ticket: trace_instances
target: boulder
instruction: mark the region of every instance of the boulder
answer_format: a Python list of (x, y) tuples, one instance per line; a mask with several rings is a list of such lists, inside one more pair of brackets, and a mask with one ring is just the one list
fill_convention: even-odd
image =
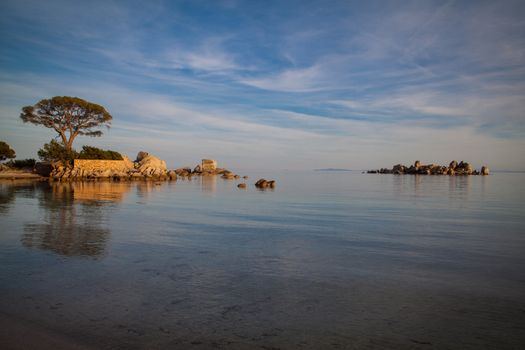
[(198, 165), (194, 168), (193, 173), (201, 173), (202, 171), (202, 169), (200, 165)]
[(246, 183), (241, 183), (237, 185), (237, 187), (242, 189), (246, 189), (247, 186)]
[(135, 163), (136, 162), (141, 162), (144, 158), (148, 156), (149, 154), (148, 152), (140, 151), (137, 155)]
[(223, 176), (222, 174), (221, 178), (231, 180), (231, 179), (235, 179), (235, 175), (232, 173), (223, 173)]
[(263, 178), (261, 179), (259, 179), (255, 184), (256, 187), (259, 188), (263, 189), (268, 187), (273, 188), (275, 187), (275, 180), (267, 180)]
[(263, 178), (261, 179), (260, 179), (255, 183), (255, 187), (260, 188), (266, 188), (268, 185), (268, 181)]
[(166, 162), (152, 155), (145, 152), (139, 152), (136, 159), (141, 159), (135, 163), (135, 168), (144, 175), (149, 176), (157, 175), (157, 176), (165, 174), (167, 171)]
[(480, 173), (482, 175), (489, 175), (490, 171), (488, 167), (486, 166), (482, 166)]
[(458, 164), (456, 160), (453, 160), (451, 163), (450, 161), (449, 168), (453, 170), (458, 166)]
[(406, 168), (405, 166), (401, 164), (394, 165), (392, 172), (395, 174), (404, 174), (406, 170)]
[(177, 175), (175, 171), (174, 170), (170, 170), (169, 172), (168, 170), (167, 176), (168, 176), (170, 180), (175, 180), (177, 179)]
[(419, 168), (421, 166), (421, 162), (418, 160), (416, 160), (414, 164), (415, 169), (416, 168)]

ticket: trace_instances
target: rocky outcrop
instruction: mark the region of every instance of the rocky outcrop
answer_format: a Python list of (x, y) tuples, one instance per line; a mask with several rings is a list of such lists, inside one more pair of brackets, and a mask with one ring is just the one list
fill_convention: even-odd
[(261, 178), (255, 183), (255, 187), (260, 188), (258, 189), (273, 188), (275, 187), (275, 180), (267, 180), (263, 178)]
[(135, 170), (142, 174), (143, 176), (148, 177), (158, 177), (167, 176), (167, 171), (166, 162), (156, 157), (145, 152), (139, 152), (138, 157), (137, 155), (137, 160), (134, 165)]
[[(197, 165), (193, 168), (188, 166), (172, 170), (168, 170), (165, 161), (146, 152), (141, 151), (137, 155), (136, 160), (132, 161), (126, 157), (122, 160), (74, 160), (73, 166), (65, 166), (61, 163), (52, 164), (52, 170), (49, 175), (51, 179), (63, 181), (109, 179), (117, 181), (142, 180), (169, 180), (174, 181), (178, 179), (190, 179), (197, 176), (221, 176), (222, 179), (229, 180), (236, 180), (241, 179), (240, 175), (234, 173), (228, 169), (216, 167), (216, 161), (203, 159), (202, 163)], [(275, 180), (270, 180), (260, 179), (254, 184), (258, 189), (275, 188)], [(241, 189), (247, 189), (247, 183), (240, 183), (236, 186)], [(248, 176), (243, 176), (242, 179), (248, 179)]]
[(489, 175), (489, 167), (483, 166), (480, 171), (475, 170), (470, 163), (462, 161), (458, 163), (458, 162), (454, 160), (448, 164), (450, 166), (445, 166), (432, 164), (424, 165), (418, 160), (413, 165), (408, 167), (401, 164), (394, 165), (391, 169), (386, 168), (382, 168), (378, 170), (370, 170), (366, 173), (375, 174), (392, 174), (401, 175), (405, 174), (418, 175), (445, 175), (454, 176), (477, 175)]

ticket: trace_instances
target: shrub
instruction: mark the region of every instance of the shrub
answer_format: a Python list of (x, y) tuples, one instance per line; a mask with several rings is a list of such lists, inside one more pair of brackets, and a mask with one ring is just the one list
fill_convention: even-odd
[(9, 158), (11, 159), (16, 157), (16, 153), (15, 152), (6, 142), (2, 141), (0, 141), (0, 161), (2, 161)]
[(68, 150), (60, 143), (55, 140), (51, 140), (48, 144), (44, 144), (43, 148), (38, 151), (38, 155), (41, 160), (46, 161), (60, 161), (66, 164), (71, 164), (73, 160), (78, 157), (78, 153), (74, 149)]
[(109, 160), (122, 160), (123, 158), (121, 154), (115, 151), (99, 149), (100, 148), (84, 145), (78, 156), (79, 159), (86, 159)]
[(19, 169), (28, 168), (32, 168), (36, 165), (36, 160), (34, 159), (24, 159), (22, 160), (11, 160), (5, 163), (5, 165), (11, 168)]

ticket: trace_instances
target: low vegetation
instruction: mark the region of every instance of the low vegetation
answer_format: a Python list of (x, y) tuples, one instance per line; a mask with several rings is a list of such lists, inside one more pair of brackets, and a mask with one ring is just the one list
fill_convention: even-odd
[(33, 169), (36, 163), (36, 159), (24, 159), (20, 160), (11, 160), (3, 164), (7, 167), (13, 169)]
[(86, 159), (109, 160), (121, 160), (123, 159), (122, 155), (118, 152), (110, 150), (105, 150), (90, 146), (83, 146), (83, 148), (78, 155), (78, 159)]
[(122, 155), (118, 152), (110, 150), (105, 150), (91, 146), (83, 146), (81, 151), (79, 152), (73, 149), (69, 150), (60, 143), (55, 140), (52, 140), (43, 146), (43, 148), (38, 151), (38, 155), (42, 161), (60, 161), (66, 164), (72, 164), (74, 159), (84, 159), (107, 160), (121, 160), (123, 159)]
[(2, 141), (0, 141), (0, 161), (3, 161), (7, 159), (12, 159), (16, 157), (16, 153), (15, 152), (6, 142)]

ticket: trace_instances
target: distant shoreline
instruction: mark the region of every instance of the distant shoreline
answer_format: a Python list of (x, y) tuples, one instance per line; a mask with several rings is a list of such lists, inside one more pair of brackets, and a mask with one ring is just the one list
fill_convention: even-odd
[(314, 169), (314, 171), (325, 171), (342, 172), (349, 172), (354, 170), (342, 168), (322, 168), (320, 169)]

